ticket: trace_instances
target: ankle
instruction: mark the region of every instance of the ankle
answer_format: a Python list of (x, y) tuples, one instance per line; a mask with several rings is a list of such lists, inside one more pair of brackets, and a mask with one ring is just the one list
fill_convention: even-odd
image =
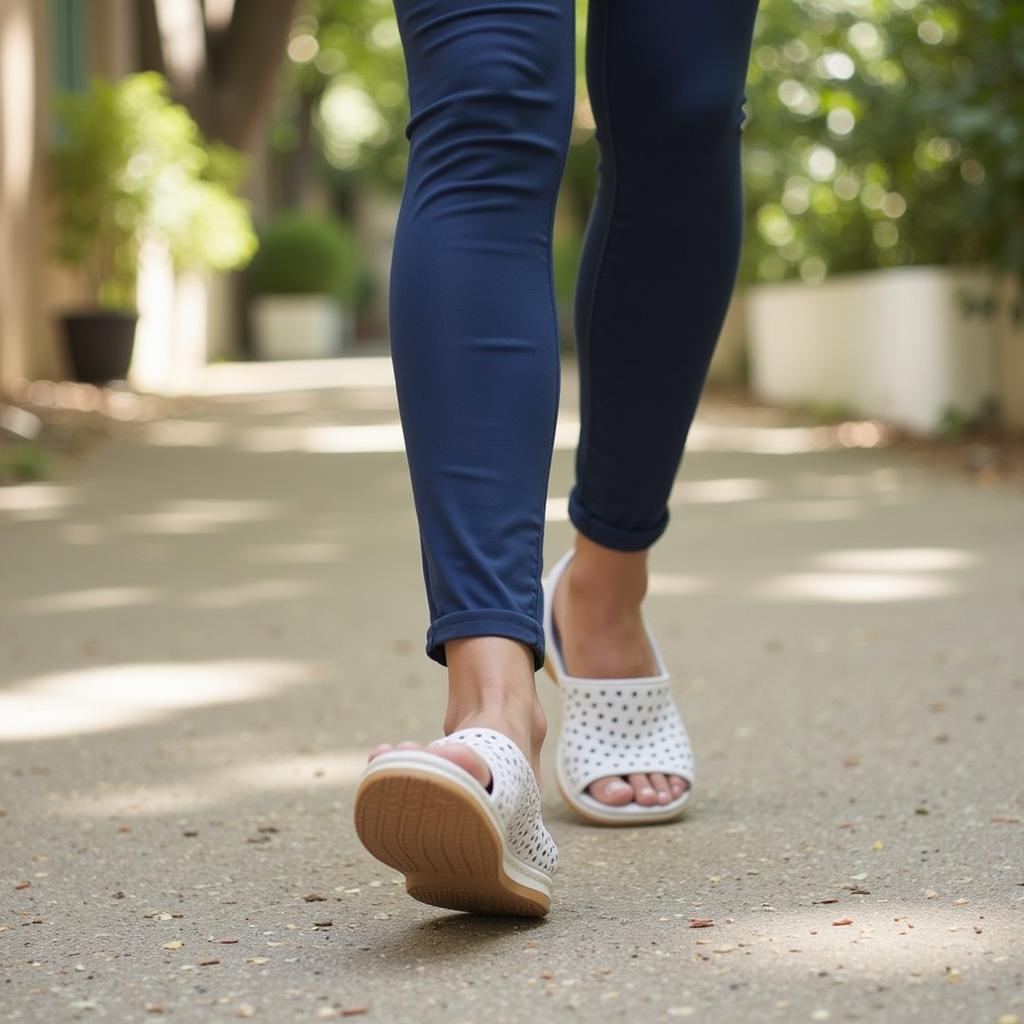
[(546, 734), (546, 720), (537, 695), (532, 649), (526, 644), (505, 637), (490, 636), (465, 638), (446, 643), (446, 658), (449, 670), (449, 694), (444, 726), (446, 734), (470, 726), (491, 727), (510, 734), (530, 753), (538, 751)]
[(624, 552), (602, 547), (578, 533), (574, 553), (566, 569), (564, 580), (565, 592), (572, 611), (595, 621), (609, 624), (637, 617), (648, 588), (648, 551)]
[(618, 626), (633, 624), (639, 620), (641, 608), (647, 592), (647, 572), (611, 575), (588, 565), (574, 566), (575, 559), (567, 566), (565, 582), (565, 602), (568, 612), (574, 619), (594, 627), (614, 629)]

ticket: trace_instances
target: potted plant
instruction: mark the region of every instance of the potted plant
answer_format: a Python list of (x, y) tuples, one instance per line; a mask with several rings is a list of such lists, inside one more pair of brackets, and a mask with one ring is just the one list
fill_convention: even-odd
[(877, 415), (924, 432), (993, 414), (1000, 385), (990, 300), (1002, 271), (1024, 271), (1024, 222), (1021, 218), (1020, 119), (1001, 107), (1021, 103), (1014, 62), (1024, 29), (992, 0), (975, 0), (969, 16), (953, 4), (880, 6), (872, 14), (833, 12), (810, 0), (765, 0), (747, 86), (752, 106), (744, 157), (748, 223), (741, 275), (745, 285), (751, 389), (769, 401), (835, 401), (862, 415)]
[(164, 244), (176, 269), (195, 268), (226, 270), (246, 264), (256, 245), (247, 205), (237, 194), (244, 172), (244, 156), (224, 145), (207, 143), (186, 109), (170, 100), (166, 80), (156, 72), (141, 72), (115, 82), (96, 77), (87, 91), (59, 98), (60, 134), (52, 154), (52, 185), (58, 208), (57, 255), (63, 262), (85, 274), (92, 302), (86, 308), (67, 312), (62, 319), (70, 363), (78, 380), (99, 383), (126, 378), (131, 361), (137, 320), (136, 289), (140, 249), (150, 238)]
[(255, 294), (251, 306), (254, 348), (258, 358), (270, 360), (325, 358), (339, 355), (353, 334), (355, 307), (365, 285), (365, 267), (355, 235), (342, 221), (299, 213), (278, 215), (261, 232), (258, 249), (249, 270), (250, 289)]

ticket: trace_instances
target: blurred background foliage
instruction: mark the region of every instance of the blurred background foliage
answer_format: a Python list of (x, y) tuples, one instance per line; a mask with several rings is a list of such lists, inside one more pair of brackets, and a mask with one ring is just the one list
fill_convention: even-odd
[[(833, 273), (894, 265), (984, 261), (1024, 269), (1024, 5), (991, 0), (762, 0), (750, 64), (744, 144), (747, 226), (740, 276), (743, 283), (798, 278), (815, 282)], [(282, 207), (295, 205), (314, 176), (327, 183), (342, 213), (354, 193), (368, 183), (401, 192), (408, 144), (403, 133), (408, 114), (405, 70), (392, 0), (312, 0), (297, 18), (288, 49), (289, 62), (274, 114), (272, 133)], [(555, 243), (556, 280), (563, 301), (571, 289), (579, 247), (596, 182), (597, 156), (583, 70), (586, 2), (578, 0), (577, 117), (565, 173)]]
[(835, 272), (885, 266), (992, 260), (1024, 270), (1024, 5), (997, 0), (961, 0), (955, 3), (918, 0), (764, 0), (753, 50), (748, 81), (749, 111), (745, 155), (748, 231), (742, 274), (749, 281), (799, 277), (813, 281)]

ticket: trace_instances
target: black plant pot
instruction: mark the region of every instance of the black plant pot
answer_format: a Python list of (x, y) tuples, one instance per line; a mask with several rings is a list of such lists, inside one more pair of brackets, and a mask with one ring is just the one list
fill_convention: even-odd
[(126, 378), (132, 358), (138, 314), (128, 312), (104, 311), (90, 311), (65, 315), (62, 319), (65, 340), (74, 378), (80, 382), (102, 384)]

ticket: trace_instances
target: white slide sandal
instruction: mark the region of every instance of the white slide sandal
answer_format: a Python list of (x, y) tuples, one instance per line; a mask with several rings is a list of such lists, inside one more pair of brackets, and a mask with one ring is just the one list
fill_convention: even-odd
[[(541, 817), (541, 794), (529, 761), (517, 745), (504, 734), (489, 728), (466, 728), (431, 743), (426, 750), (392, 750), (374, 757), (361, 777), (355, 799), (355, 826), (360, 839), (374, 857), (405, 875), (407, 893), (423, 903), (455, 910), (537, 917), (550, 911), (551, 879), (557, 868), (557, 848)], [(486, 761), (492, 775), (489, 792), (469, 772), (452, 762), (428, 752), (430, 747), (457, 742), (472, 748)]]
[[(680, 816), (692, 792), (695, 776), (691, 743), (674, 699), (670, 674), (645, 616), (643, 622), (658, 668), (657, 676), (591, 679), (571, 676), (565, 670), (553, 617), (553, 594), (575, 551), (571, 548), (554, 566), (544, 580), (545, 668), (564, 694), (564, 716), (556, 754), (556, 774), (559, 791), (572, 809), (589, 822), (606, 825), (637, 825), (668, 821)], [(588, 786), (602, 777), (653, 772), (680, 776), (689, 783), (683, 794), (666, 804), (642, 805), (634, 801), (617, 807), (598, 800), (586, 791)]]

